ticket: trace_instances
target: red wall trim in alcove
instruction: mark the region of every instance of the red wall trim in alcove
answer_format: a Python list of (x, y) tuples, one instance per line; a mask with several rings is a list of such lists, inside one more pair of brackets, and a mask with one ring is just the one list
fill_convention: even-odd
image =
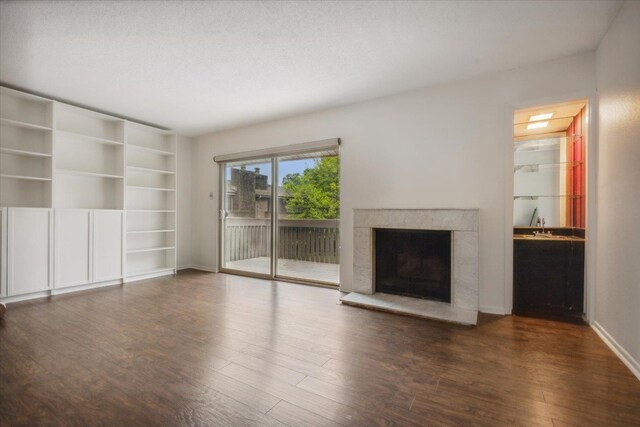
[(566, 133), (567, 137), (567, 160), (568, 164), (567, 183), (567, 194), (572, 197), (567, 198), (567, 206), (566, 213), (568, 226), (585, 228), (585, 190), (586, 176), (585, 172), (586, 166), (585, 150), (586, 126), (586, 107), (584, 107), (574, 118), (571, 124), (567, 129)]

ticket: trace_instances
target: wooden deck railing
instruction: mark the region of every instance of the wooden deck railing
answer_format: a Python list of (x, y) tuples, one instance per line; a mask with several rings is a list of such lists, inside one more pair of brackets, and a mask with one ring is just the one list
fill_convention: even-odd
[[(288, 219), (279, 221), (278, 257), (282, 259), (287, 259), (335, 264), (339, 263), (339, 220), (303, 220)], [(225, 257), (227, 261), (235, 261), (253, 258), (270, 256), (271, 240), (271, 231), (270, 220), (262, 219), (228, 218), (226, 222), (225, 235)]]

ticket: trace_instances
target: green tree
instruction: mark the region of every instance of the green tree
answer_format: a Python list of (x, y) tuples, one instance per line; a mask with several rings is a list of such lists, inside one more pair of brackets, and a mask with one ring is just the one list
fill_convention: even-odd
[(317, 159), (313, 167), (305, 169), (303, 173), (288, 174), (283, 179), (283, 188), (289, 193), (284, 205), (292, 218), (303, 219), (339, 219), (339, 161), (338, 156)]

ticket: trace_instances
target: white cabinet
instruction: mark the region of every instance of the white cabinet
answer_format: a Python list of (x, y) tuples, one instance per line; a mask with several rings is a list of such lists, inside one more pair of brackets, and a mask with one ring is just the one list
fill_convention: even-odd
[(0, 301), (12, 301), (42, 296), (46, 292), (53, 294), (89, 288), (93, 285), (141, 278), (145, 276), (176, 273), (177, 169), (177, 135), (169, 131), (148, 126), (0, 86)]
[(60, 209), (55, 209), (56, 272), (55, 287), (57, 289), (94, 283), (123, 278), (122, 269), (123, 258), (122, 253), (123, 231), (123, 211), (117, 210)]
[(122, 249), (123, 241), (123, 211), (99, 210), (93, 211), (93, 281), (98, 282), (122, 278), (123, 274), (123, 253)]
[(55, 246), (56, 250), (55, 265), (55, 289), (86, 284), (91, 282), (92, 278), (91, 266), (92, 236), (92, 210), (80, 209), (55, 209)]
[(53, 209), (41, 208), (7, 208), (7, 295), (10, 296), (49, 290), (52, 282), (53, 248)]

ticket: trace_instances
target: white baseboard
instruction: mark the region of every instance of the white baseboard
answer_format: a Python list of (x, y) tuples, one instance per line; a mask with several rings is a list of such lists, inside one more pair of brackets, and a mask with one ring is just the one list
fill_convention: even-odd
[(631, 356), (599, 323), (594, 321), (591, 326), (594, 330), (607, 345), (621, 360), (640, 381), (640, 363)]
[(82, 285), (65, 288), (59, 289), (52, 289), (50, 292), (52, 296), (57, 295), (61, 295), (81, 291), (99, 288), (109, 286), (120, 285), (123, 283), (122, 279), (116, 279), (112, 280), (98, 283), (93, 283)]
[(214, 273), (218, 273), (218, 270), (214, 268), (205, 266), (196, 265), (192, 265), (187, 268), (190, 268), (202, 271)]
[(501, 315), (505, 315), (505, 311), (504, 307), (496, 306), (480, 306), (479, 308), (479, 312), (483, 313)]
[(0, 302), (4, 304), (8, 304), (17, 302), (22, 301), (40, 298), (46, 298), (51, 296), (51, 290), (45, 290), (47, 291), (42, 291), (26, 294), (21, 295), (11, 296), (0, 298)]
[(58, 289), (53, 289), (31, 293), (26, 294), (0, 298), (0, 302), (7, 304), (16, 302), (49, 297), (87, 290), (95, 289), (108, 286), (121, 285), (123, 282), (122, 278), (98, 283), (93, 283)]
[(124, 279), (124, 283), (133, 283), (137, 282), (158, 277), (170, 275), (174, 275), (175, 272), (174, 269), (167, 269), (165, 270), (158, 271), (151, 273), (138, 275), (136, 276), (129, 276)]

